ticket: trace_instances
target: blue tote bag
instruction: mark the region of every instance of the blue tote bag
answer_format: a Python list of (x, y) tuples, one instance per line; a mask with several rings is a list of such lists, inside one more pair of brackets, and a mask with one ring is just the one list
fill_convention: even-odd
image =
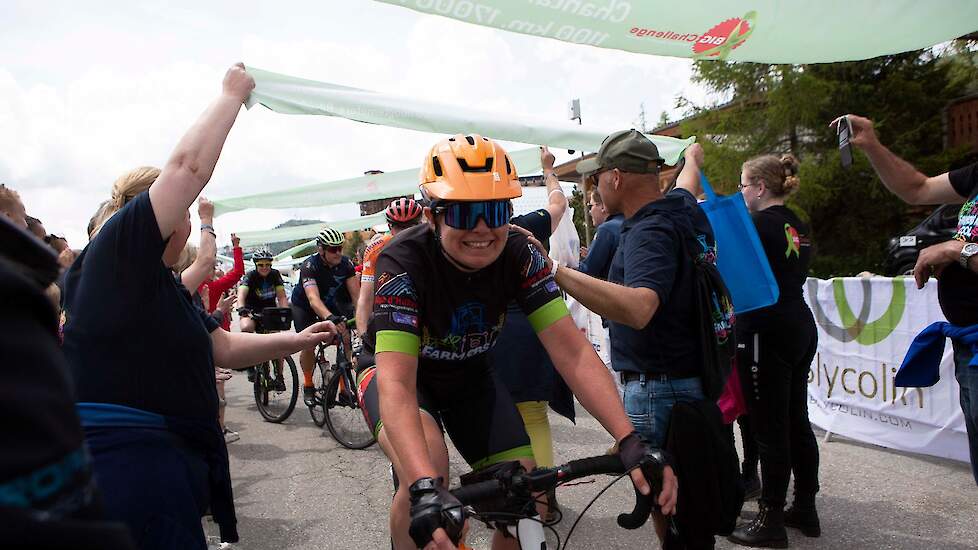
[(717, 196), (706, 178), (701, 172), (700, 181), (708, 200), (699, 204), (707, 216), (713, 229), (717, 246), (717, 267), (731, 295), (735, 312), (739, 314), (775, 304), (779, 297), (779, 289), (753, 222), (741, 194), (737, 193), (727, 196)]

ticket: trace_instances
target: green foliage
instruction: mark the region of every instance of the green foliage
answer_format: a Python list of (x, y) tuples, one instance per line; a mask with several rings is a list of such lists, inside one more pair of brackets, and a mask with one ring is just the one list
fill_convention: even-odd
[(583, 246), (587, 245), (585, 225), (585, 218), (587, 210), (586, 204), (583, 193), (576, 186), (568, 202), (570, 207), (573, 208), (573, 221), (579, 235), (579, 239)]
[[(967, 151), (944, 149), (943, 114), (948, 102), (965, 95), (978, 72), (969, 46), (950, 46), (942, 51), (924, 50), (853, 62), (811, 65), (774, 65), (701, 61), (695, 63), (693, 80), (704, 85), (727, 103), (726, 109), (692, 107), (689, 114), (696, 115), (682, 125), (682, 135), (699, 135), (706, 154), (706, 174), (720, 191), (735, 193), (743, 161), (761, 154), (794, 154), (801, 163), (799, 192), (789, 200), (789, 205), (811, 224), (816, 251), (811, 274), (821, 277), (851, 275), (867, 270), (881, 273), (887, 240), (920, 221), (906, 206), (883, 186), (863, 153), (854, 150), (854, 164), (848, 171), (840, 166), (836, 133), (828, 123), (841, 114), (854, 113), (873, 119), (882, 143), (926, 174), (935, 175), (970, 160)], [(680, 104), (690, 104), (681, 97)]]
[(345, 240), (343, 247), (343, 254), (352, 259), (356, 259), (358, 253), (365, 243), (360, 231), (353, 231), (351, 237)]

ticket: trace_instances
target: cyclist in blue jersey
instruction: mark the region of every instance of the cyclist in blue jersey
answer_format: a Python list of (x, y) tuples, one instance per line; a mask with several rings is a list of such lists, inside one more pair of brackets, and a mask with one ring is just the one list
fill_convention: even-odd
[[(337, 321), (341, 318), (352, 318), (360, 287), (352, 260), (342, 254), (342, 246), (345, 239), (342, 233), (330, 227), (324, 227), (317, 237), (317, 252), (309, 257), (302, 263), (298, 284), (294, 287), (291, 298), (295, 332), (300, 332), (312, 325), (319, 319)], [(305, 404), (310, 405), (315, 395), (313, 372), (315, 364), (314, 347), (300, 352), (300, 363), (303, 373), (303, 396)], [(345, 340), (345, 348), (350, 350), (349, 335), (342, 323), (337, 323)]]

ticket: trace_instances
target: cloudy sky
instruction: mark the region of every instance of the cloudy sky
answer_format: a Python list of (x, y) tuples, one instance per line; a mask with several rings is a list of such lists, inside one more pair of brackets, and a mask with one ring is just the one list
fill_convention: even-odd
[[(702, 104), (710, 98), (689, 83), (690, 60), (637, 55), (513, 34), (427, 15), (368, 0), (292, 2), (280, 7), (268, 2), (120, 2), (98, 1), (34, 2), (3, 0), (0, 33), (0, 181), (19, 191), (30, 213), (43, 221), (50, 232), (64, 233), (73, 247), (83, 247), (85, 224), (118, 175), (137, 165), (162, 165), (175, 143), (220, 90), (222, 74), (234, 62), (327, 82), (487, 109), (565, 119), (568, 99), (581, 98), (584, 124), (630, 127), (643, 101), (652, 125), (664, 110), (676, 117), (675, 100), (680, 93)], [(415, 167), (438, 135), (372, 126), (334, 118), (280, 115), (259, 107), (240, 114), (205, 194), (216, 199), (356, 176), (368, 169), (394, 170)], [(254, 210), (226, 215), (216, 220), (220, 239), (233, 230), (267, 229), (293, 216), (345, 219), (357, 214), (351, 206), (287, 211)]]

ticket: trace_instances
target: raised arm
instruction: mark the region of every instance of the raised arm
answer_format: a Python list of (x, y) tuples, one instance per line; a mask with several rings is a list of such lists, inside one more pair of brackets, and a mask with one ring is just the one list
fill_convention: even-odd
[[(181, 281), (192, 294), (210, 277), (213, 272), (216, 260), (216, 235), (213, 225), (214, 205), (204, 197), (199, 197), (198, 212), (201, 222), (201, 238), (197, 256), (194, 261), (181, 275)], [(205, 306), (210, 307), (209, 301)]]
[(153, 210), (163, 238), (168, 238), (183, 221), (188, 209), (210, 179), (228, 134), (244, 101), (254, 87), (254, 79), (245, 72), (243, 64), (238, 63), (230, 68), (224, 77), (221, 95), (216, 99), (178, 143), (149, 192)]
[(697, 143), (692, 143), (684, 152), (685, 163), (677, 179), (676, 187), (684, 189), (690, 192), (694, 198), (698, 197), (702, 191), (700, 180), (700, 174), (704, 160), (704, 152), (702, 146)]
[(241, 278), (245, 272), (243, 257), (243, 251), (240, 246), (240, 240), (233, 232), (231, 235), (233, 260), (234, 264), (232, 270), (219, 279), (215, 280), (213, 286), (222, 293), (228, 290), (236, 284)]
[(568, 202), (563, 190), (560, 186), (559, 181), (554, 171), (555, 156), (549, 150), (546, 145), (541, 148), (541, 163), (543, 170), (544, 180), (546, 184), (548, 192), (548, 199), (546, 208), (551, 217), (551, 233), (555, 232), (568, 206)]
[[(883, 183), (890, 191), (909, 204), (926, 205), (961, 202), (963, 197), (959, 196), (952, 186), (946, 172), (934, 177), (929, 177), (919, 171), (915, 167), (892, 152), (879, 141), (872, 121), (860, 116), (849, 114), (844, 116), (848, 118), (852, 131), (850, 143), (864, 152)], [(843, 116), (831, 121), (830, 126), (836, 129)]]

